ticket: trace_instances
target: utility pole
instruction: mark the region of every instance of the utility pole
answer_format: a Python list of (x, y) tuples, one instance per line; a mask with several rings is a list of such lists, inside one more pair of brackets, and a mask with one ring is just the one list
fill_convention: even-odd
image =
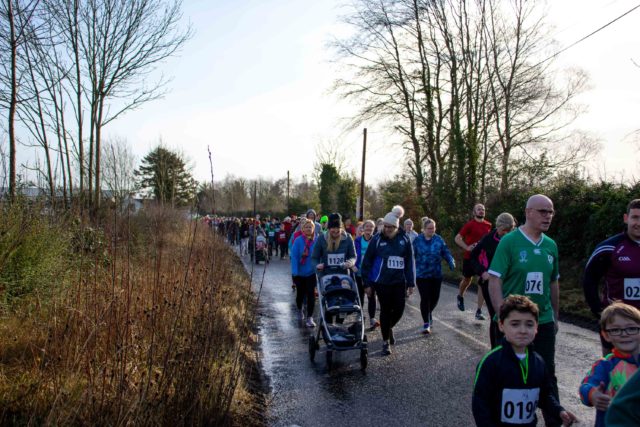
[(365, 177), (365, 166), (366, 150), (367, 134), (367, 130), (368, 129), (364, 128), (363, 135), (363, 144), (362, 165), (361, 172), (360, 195), (360, 211), (359, 220), (362, 221), (364, 220), (364, 199)]
[(214, 174), (212, 160), (212, 154), (210, 149), (208, 145), (207, 147), (209, 158), (210, 165), (211, 179), (211, 183), (212, 205), (212, 213), (215, 214), (216, 212), (215, 192), (214, 185)]
[(254, 182), (253, 197), (253, 217), (255, 220), (256, 216), (256, 207), (257, 189), (257, 181)]
[(290, 173), (291, 172), (287, 171), (287, 210), (286, 215), (289, 215), (290, 211)]

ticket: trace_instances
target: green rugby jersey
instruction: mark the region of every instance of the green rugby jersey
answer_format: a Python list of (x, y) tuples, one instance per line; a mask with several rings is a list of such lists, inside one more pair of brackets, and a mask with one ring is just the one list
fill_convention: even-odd
[(556, 243), (550, 238), (544, 234), (537, 244), (531, 240), (519, 229), (507, 234), (500, 240), (488, 272), (502, 279), (502, 291), (503, 297), (514, 294), (525, 295), (538, 305), (540, 312), (539, 324), (555, 321), (551, 303), (550, 282), (558, 280), (559, 276), (558, 259), (558, 251)]

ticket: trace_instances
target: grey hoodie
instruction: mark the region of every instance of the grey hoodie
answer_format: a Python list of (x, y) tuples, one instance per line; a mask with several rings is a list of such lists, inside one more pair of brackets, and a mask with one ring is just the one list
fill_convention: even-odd
[(336, 251), (328, 251), (328, 231), (323, 233), (318, 237), (313, 249), (312, 260), (314, 267), (321, 263), (325, 265), (324, 274), (328, 271), (336, 273), (347, 274), (347, 269), (354, 265), (356, 260), (355, 246), (351, 235), (342, 229), (340, 243)]

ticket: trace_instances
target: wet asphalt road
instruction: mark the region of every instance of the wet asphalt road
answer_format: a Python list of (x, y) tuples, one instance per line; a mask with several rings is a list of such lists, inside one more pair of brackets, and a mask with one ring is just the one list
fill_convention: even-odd
[[(488, 321), (477, 321), (474, 317), (476, 295), (468, 293), (466, 297), (467, 312), (460, 312), (455, 305), (456, 288), (443, 284), (440, 301), (434, 313), (433, 333), (428, 337), (419, 333), (422, 322), (419, 310), (419, 297), (417, 293), (410, 297), (403, 318), (394, 329), (397, 342), (391, 356), (381, 357), (381, 337), (379, 331), (367, 332), (369, 343), (369, 365), (366, 372), (361, 371), (358, 351), (334, 353), (334, 366), (330, 373), (326, 370), (324, 342), (312, 364), (308, 352), (308, 337), (312, 330), (297, 319), (288, 260), (273, 259), (269, 266), (250, 264), (245, 256), (245, 264), (249, 270), (253, 267), (254, 286), (257, 291), (264, 274), (260, 303), (260, 332), (263, 367), (269, 389), (267, 416), (269, 426), (325, 426), (329, 425), (372, 426), (473, 426), (471, 395), (475, 367), (483, 355), (489, 350)], [(577, 389), (583, 377), (599, 355), (599, 340), (596, 333), (573, 325), (561, 323), (556, 348), (556, 364), (562, 405), (579, 416), (581, 426), (591, 426), (594, 422), (594, 409), (583, 406), (578, 400)]]

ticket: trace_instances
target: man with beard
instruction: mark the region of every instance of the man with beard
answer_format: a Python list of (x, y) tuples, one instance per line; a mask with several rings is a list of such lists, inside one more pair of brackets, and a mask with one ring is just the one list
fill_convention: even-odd
[[(640, 199), (634, 199), (627, 205), (627, 212), (623, 215), (626, 231), (613, 236), (598, 244), (586, 265), (583, 283), (583, 287), (586, 300), (595, 316), (600, 317), (601, 311), (617, 299), (625, 303), (640, 309)], [(603, 357), (612, 351), (612, 345), (601, 336)], [(604, 277), (604, 286), (600, 297), (598, 290), (599, 281)]]
[[(462, 267), (463, 277), (459, 285), (459, 294), (457, 297), (457, 306), (460, 311), (465, 311), (464, 298), (465, 291), (471, 286), (474, 270), (471, 260), (471, 251), (483, 237), (491, 231), (492, 225), (490, 222), (485, 220), (485, 208), (483, 204), (477, 203), (473, 209), (473, 218), (465, 224), (456, 236), (454, 240), (457, 245), (464, 250)], [(477, 309), (475, 314), (476, 320), (483, 320), (485, 319), (482, 313), (482, 308), (484, 301), (482, 290), (478, 286), (478, 292)]]
[[(510, 295), (525, 295), (539, 306), (539, 321), (538, 330), (533, 343), (536, 352), (543, 358), (552, 379), (553, 395), (559, 400), (555, 367), (555, 339), (558, 327), (559, 303), (559, 284), (558, 249), (556, 243), (544, 234), (549, 228), (555, 213), (553, 203), (547, 196), (539, 194), (530, 197), (527, 202), (525, 212), (525, 224), (501, 238), (489, 268), (489, 291), (491, 300), (498, 311), (501, 306), (504, 298)], [(559, 426), (563, 423), (555, 414), (543, 411), (543, 415), (547, 426)]]

